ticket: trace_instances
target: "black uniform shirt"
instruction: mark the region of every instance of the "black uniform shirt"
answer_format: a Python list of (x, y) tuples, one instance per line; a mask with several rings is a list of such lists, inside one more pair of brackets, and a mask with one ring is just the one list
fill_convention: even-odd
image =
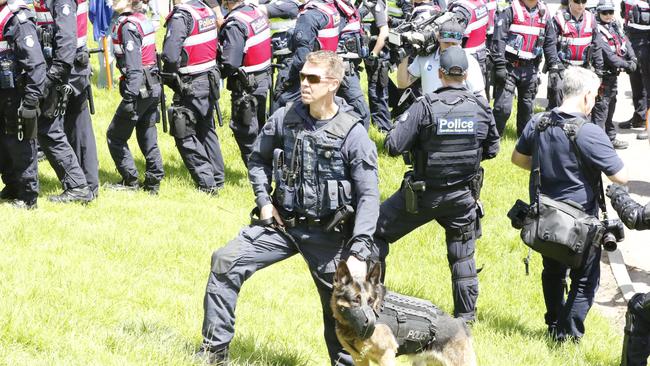
[[(142, 46), (142, 39), (140, 34), (136, 25), (131, 22), (128, 22), (122, 26), (122, 47), (124, 53), (120, 62), (120, 67), (122, 72), (125, 77), (124, 88), (124, 100), (133, 100), (138, 96), (140, 88), (144, 81), (141, 46)], [(125, 12), (124, 16), (129, 15)]]
[(182, 61), (181, 60), (183, 47), (183, 43), (192, 31), (194, 25), (194, 21), (190, 13), (182, 9), (175, 7), (171, 16), (166, 23), (167, 31), (163, 44), (163, 50), (161, 58), (164, 63), (163, 68), (165, 72), (177, 73)]
[(36, 27), (32, 19), (33, 14), (30, 10), (22, 9), (15, 14), (5, 26), (3, 33), (5, 40), (12, 46), (16, 64), (16, 74), (22, 73), (24, 83), (24, 93), (20, 90), (23, 97), (36, 103), (42, 94), (46, 71), (46, 65), (37, 34)]
[(254, 9), (250, 6), (242, 3), (234, 9), (226, 16), (226, 20), (220, 32), (219, 38), (222, 46), (219, 56), (219, 63), (221, 66), (221, 74), (223, 78), (230, 76), (236, 72), (238, 68), (242, 66), (244, 53), (245, 42), (248, 36), (248, 30), (247, 25), (240, 20), (231, 16), (231, 13), (239, 10), (246, 11), (250, 11)]
[(627, 61), (631, 60), (636, 58), (634, 51), (631, 46), (631, 44), (627, 38), (623, 33), (621, 28), (616, 21), (609, 23), (605, 23), (599, 22), (599, 26), (605, 27), (613, 37), (622, 38), (627, 42), (625, 44), (624, 55), (619, 55), (616, 51), (611, 49), (607, 39), (599, 29), (596, 40), (602, 52), (605, 69), (608, 69), (615, 72), (618, 69), (627, 67)]
[(62, 83), (67, 82), (71, 73), (74, 69), (74, 61), (76, 56), (77, 44), (77, 19), (76, 14), (77, 8), (77, 4), (75, 0), (48, 0), (46, 4), (54, 20), (53, 55), (52, 63), (48, 71), (48, 76), (52, 79)]
[[(356, 200), (356, 207), (354, 228), (350, 240), (352, 254), (367, 254), (373, 244), (372, 238), (375, 231), (379, 212), (378, 168), (376, 148), (362, 124), (356, 124), (351, 130), (343, 143), (341, 152), (346, 166), (349, 170), (354, 189)], [(272, 164), (274, 148), (284, 148), (282, 140), (283, 122), (285, 107), (279, 109), (271, 116), (258, 136), (249, 159), (249, 178), (256, 196), (258, 204), (270, 203)], [(312, 130), (320, 128), (328, 122), (315, 120), (309, 115), (307, 107), (296, 101), (295, 106), (297, 113), (305, 120), (305, 129)], [(354, 110), (340, 98), (336, 98), (336, 102), (340, 107), (339, 111), (349, 112)]]
[[(389, 133), (384, 144), (389, 155), (396, 156), (409, 151), (417, 147), (420, 134), (426, 127), (430, 125), (430, 118), (425, 107), (425, 103), (428, 103), (426, 98), (422, 97), (417, 101), (403, 114), (399, 118), (395, 126)], [(479, 95), (475, 95), (475, 98), (468, 97), (470, 101), (477, 100), (483, 105), (476, 105), (476, 119), (479, 123), (477, 133), (478, 140), (482, 141), (482, 159), (490, 159), (495, 157), (499, 150), (500, 138), (496, 126), (495, 121), (486, 99)], [(464, 88), (446, 87), (441, 87), (433, 93), (442, 99), (455, 99), (463, 95), (472, 94)]]
[(269, 18), (296, 19), (298, 15), (299, 9), (299, 3), (295, 1), (289, 0), (275, 0), (277, 1), (263, 2), (259, 3), (265, 5)]
[[(494, 60), (494, 65), (505, 65), (506, 61), (505, 54), (505, 49), (508, 38), (510, 26), (512, 25), (514, 18), (514, 13), (511, 5), (498, 15), (495, 24), (491, 47), (491, 54)], [(552, 25), (552, 17), (549, 17), (544, 30), (545, 36), (544, 35), (543, 51), (546, 62), (550, 65), (554, 65), (560, 63), (557, 53), (557, 35), (555, 29)], [(526, 9), (532, 14), (539, 11), (539, 6), (532, 9)]]

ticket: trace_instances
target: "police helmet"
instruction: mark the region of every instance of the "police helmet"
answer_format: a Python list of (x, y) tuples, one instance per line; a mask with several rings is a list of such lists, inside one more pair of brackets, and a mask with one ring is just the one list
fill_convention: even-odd
[(597, 7), (597, 11), (600, 12), (607, 11), (611, 11), (615, 10), (615, 5), (613, 1), (611, 0), (599, 0)]

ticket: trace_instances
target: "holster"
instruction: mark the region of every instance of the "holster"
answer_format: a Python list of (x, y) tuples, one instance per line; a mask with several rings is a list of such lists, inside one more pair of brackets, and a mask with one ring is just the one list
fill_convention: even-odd
[(346, 224), (350, 221), (350, 219), (354, 217), (354, 212), (355, 212), (354, 208), (350, 205), (343, 205), (337, 208), (337, 209), (325, 226), (324, 231), (327, 232), (331, 232), (338, 228), (339, 230)]
[(244, 125), (248, 126), (252, 124), (252, 120), (257, 114), (257, 100), (254, 96), (250, 94), (244, 93), (240, 98), (234, 99), (232, 103), (233, 109), (233, 113), (232, 118), (236, 123), (240, 123)]
[(404, 194), (405, 200), (405, 208), (407, 213), (412, 214), (416, 214), (419, 212), (418, 207), (418, 193), (426, 191), (426, 183), (423, 181), (415, 181), (414, 177), (412, 172), (407, 172), (404, 177), (402, 185), (402, 189)]
[(139, 88), (139, 97), (142, 99), (146, 99), (152, 96), (153, 91), (153, 87), (160, 84), (160, 79), (155, 71), (152, 67), (146, 67), (143, 69), (144, 81), (143, 85)]
[(483, 184), (484, 178), (484, 171), (483, 167), (479, 167), (477, 174), (472, 179), (469, 183), (469, 185), (472, 195), (476, 200), (480, 200), (480, 195)]
[(14, 60), (10, 59), (4, 59), (0, 61), (0, 89), (12, 89), (16, 88), (16, 77), (15, 64)]
[(72, 89), (70, 85), (66, 84), (54, 84), (51, 89), (43, 101), (42, 106), (43, 104), (42, 112), (43, 116), (47, 118), (52, 118), (65, 115), (65, 111), (67, 110), (67, 106)]
[(190, 109), (178, 103), (173, 103), (168, 109), (168, 113), (170, 124), (170, 134), (176, 138), (183, 139), (191, 136), (196, 135), (196, 127), (197, 121), (194, 112)]

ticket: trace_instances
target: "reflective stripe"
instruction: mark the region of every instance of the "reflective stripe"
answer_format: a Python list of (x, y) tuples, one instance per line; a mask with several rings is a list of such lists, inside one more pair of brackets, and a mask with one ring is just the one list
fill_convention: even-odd
[(268, 28), (263, 31), (262, 32), (251, 37), (246, 40), (245, 45), (244, 52), (247, 52), (248, 49), (267, 40), (271, 35), (270, 28), (269, 30)]
[(6, 51), (10, 49), (8, 42), (4, 41), (0, 41), (0, 52), (2, 52)]
[(488, 21), (488, 17), (486, 16), (468, 25), (465, 30), (465, 35), (469, 34), (470, 33), (475, 30), (487, 25)]
[(260, 71), (268, 68), (271, 64), (271, 60), (270, 59), (258, 65), (246, 66), (242, 66), (243, 70), (248, 73)]
[(583, 60), (561, 60), (565, 63), (567, 63), (576, 66), (580, 66), (584, 65), (585, 61)]
[(361, 29), (361, 25), (359, 21), (355, 21), (348, 23), (341, 31), (341, 32), (345, 32), (358, 31)]
[(199, 33), (194, 35), (188, 36), (185, 40), (183, 44), (185, 46), (192, 46), (204, 43), (212, 40), (216, 40), (218, 32), (217, 34), (216, 28), (215, 30), (204, 33)]
[(324, 37), (331, 38), (329, 37), (334, 37), (339, 35), (339, 28), (337, 27), (333, 27), (335, 28), (331, 28), (323, 29), (318, 31), (318, 36), (319, 38)]
[(88, 1), (83, 1), (85, 2), (79, 3), (77, 5), (77, 9), (76, 14), (78, 15), (86, 13), (88, 13), (89, 8)]
[(640, 30), (650, 30), (650, 25), (642, 25), (634, 23), (628, 23), (628, 27), (629, 27)]
[(522, 25), (516, 24), (512, 24), (510, 27), (510, 32), (539, 36), (542, 30), (543, 29), (538, 27), (532, 26)]
[(189, 66), (182, 67), (178, 69), (179, 72), (183, 74), (192, 74), (204, 71), (216, 66), (216, 60), (212, 60), (205, 63)]
[(146, 35), (142, 40), (142, 47), (150, 45), (155, 44), (155, 33), (153, 33)]
[(46, 24), (53, 23), (54, 21), (52, 16), (50, 12), (49, 11), (47, 12), (36, 12), (36, 19), (39, 24)]
[(87, 42), (87, 36), (83, 35), (85, 36), (77, 37), (77, 41), (76, 44), (77, 48), (79, 48), (85, 46)]
[(524, 51), (520, 49), (518, 50), (509, 45), (506, 45), (505, 50), (505, 51), (514, 55), (521, 59), (530, 60), (534, 59), (538, 56), (530, 52)]
[(496, 10), (497, 8), (497, 2), (495, 1), (489, 1), (485, 3), (485, 7), (486, 6), (488, 10)]
[(570, 38), (562, 36), (560, 36), (559, 39), (560, 42), (565, 42), (569, 45), (582, 46), (590, 44), (592, 41), (592, 36), (586, 37), (574, 38)]

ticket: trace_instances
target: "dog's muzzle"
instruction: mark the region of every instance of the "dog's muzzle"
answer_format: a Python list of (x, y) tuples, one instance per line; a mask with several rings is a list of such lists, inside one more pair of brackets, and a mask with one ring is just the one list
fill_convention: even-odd
[(361, 339), (367, 339), (373, 334), (376, 322), (376, 315), (373, 309), (370, 305), (363, 305), (363, 306), (352, 308), (346, 308), (342, 313), (343, 317), (350, 325)]

